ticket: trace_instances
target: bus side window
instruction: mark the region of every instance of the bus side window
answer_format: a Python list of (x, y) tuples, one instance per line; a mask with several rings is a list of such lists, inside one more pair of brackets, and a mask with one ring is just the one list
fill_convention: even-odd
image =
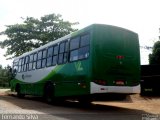
[(71, 39), (70, 44), (70, 56), (69, 58), (70, 62), (79, 60), (87, 58), (89, 55), (89, 46), (90, 42), (89, 38), (89, 34), (85, 34), (85, 35), (80, 36), (82, 37), (78, 37)]
[(78, 50), (74, 50), (70, 51), (70, 61), (74, 61), (78, 60)]
[(47, 50), (45, 48), (42, 52), (42, 67), (43, 69), (46, 65), (46, 60)]
[(89, 45), (90, 41), (89, 38), (89, 34), (87, 34), (82, 36), (81, 35), (80, 46), (81, 47), (83, 47)]
[(22, 59), (19, 59), (18, 66), (18, 72), (21, 72), (21, 63)]
[(24, 71), (24, 67), (25, 59), (23, 56), (21, 66), (21, 72), (23, 72)]
[(33, 67), (32, 68), (33, 70), (36, 69), (36, 65), (37, 57), (37, 53), (34, 53), (33, 60)]
[(65, 43), (65, 49), (64, 56), (64, 60), (63, 60), (65, 64), (68, 60), (68, 49), (69, 45), (67, 40)]
[(58, 45), (55, 45), (53, 48), (53, 53), (52, 64), (53, 66), (57, 64), (57, 60), (58, 52)]
[(47, 62), (46, 66), (48, 67), (52, 65), (52, 61), (53, 51), (53, 46), (52, 46), (48, 48), (47, 53)]
[(26, 69), (26, 57), (24, 57), (24, 59), (23, 70), (25, 73)]
[(70, 56), (69, 60), (71, 61), (75, 61), (78, 60), (78, 52), (80, 41), (80, 37), (75, 37), (77, 38), (72, 38), (70, 41)]
[(18, 61), (16, 59), (13, 63), (13, 70), (12, 68), (13, 71), (12, 72), (14, 77), (17, 73), (18, 71)]
[(59, 49), (58, 60), (58, 64), (62, 64), (63, 62), (63, 55), (65, 48), (65, 43), (63, 42), (59, 44)]
[(59, 48), (58, 63), (58, 64), (62, 64), (67, 62), (67, 58), (68, 46), (68, 41), (63, 41), (65, 42), (60, 43)]
[(25, 64), (24, 71), (28, 71), (29, 61), (29, 56), (26, 56), (25, 59)]
[(38, 54), (38, 58), (36, 66), (37, 69), (40, 69), (42, 65), (42, 51), (39, 51)]
[(77, 38), (72, 38), (70, 42), (70, 50), (78, 49), (79, 47), (80, 37), (75, 37)]
[(29, 69), (27, 70), (32, 70), (33, 64), (33, 54), (30, 55), (29, 64)]
[(88, 57), (89, 55), (89, 45), (90, 41), (89, 38), (89, 34), (88, 34), (81, 36), (80, 45), (79, 53), (78, 58), (79, 59), (84, 59)]

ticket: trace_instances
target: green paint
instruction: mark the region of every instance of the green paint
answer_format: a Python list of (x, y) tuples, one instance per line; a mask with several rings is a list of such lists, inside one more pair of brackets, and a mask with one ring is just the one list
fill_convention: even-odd
[[(93, 68), (93, 78), (96, 80), (105, 80), (109, 84), (107, 85), (114, 86), (115, 84), (115, 80), (122, 80), (126, 81), (126, 86), (134, 86), (139, 84), (140, 78), (140, 55), (139, 48), (138, 35), (135, 33), (121, 28), (110, 26), (101, 26), (103, 25), (98, 26), (95, 25), (93, 29), (93, 39), (92, 46), (93, 64), (92, 62)], [(123, 58), (118, 60), (117, 56), (123, 56)]]
[(81, 61), (75, 63), (75, 67), (77, 71), (83, 71), (83, 69)]
[[(11, 81), (11, 89), (14, 90), (17, 83), (21, 84), (22, 88), (22, 93), (29, 94), (38, 95), (42, 96), (44, 91), (44, 86), (47, 81), (51, 81), (51, 82), (55, 83), (55, 96), (66, 96), (83, 95), (90, 94), (90, 83), (94, 80), (102, 80), (106, 81), (108, 86), (115, 86), (115, 80), (125, 80), (125, 86), (135, 86), (139, 84), (140, 78), (140, 57), (138, 37), (136, 33), (117, 27), (105, 25), (99, 25), (95, 24), (90, 26), (71, 34), (71, 37), (75, 37), (82, 34), (86, 33), (90, 33), (90, 49), (89, 58), (78, 61), (72, 62), (68, 62), (67, 64), (59, 65), (46, 76), (41, 80), (33, 84), (29, 83), (25, 83), (15, 79)], [(124, 59), (117, 59), (117, 56), (124, 56)], [(81, 84), (87, 85), (85, 87), (79, 86)]]

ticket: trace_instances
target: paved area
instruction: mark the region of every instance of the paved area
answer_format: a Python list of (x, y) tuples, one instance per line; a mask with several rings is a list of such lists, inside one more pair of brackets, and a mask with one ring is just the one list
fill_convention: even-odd
[(39, 97), (26, 96), (23, 100), (18, 98), (13, 94), (7, 94), (9, 93), (7, 89), (5, 90), (0, 90), (0, 119), (6, 120), (13, 119), (17, 117), (17, 119), (26, 119), (30, 120), (34, 119), (43, 120), (125, 120), (150, 120), (154, 118), (154, 120), (160, 120), (160, 97), (142, 97), (138, 94), (129, 96), (126, 100), (122, 101), (114, 101), (96, 102), (92, 102), (92, 104), (88, 106), (83, 106), (81, 105), (77, 102), (67, 102), (69, 101), (56, 105), (50, 105), (46, 103)]

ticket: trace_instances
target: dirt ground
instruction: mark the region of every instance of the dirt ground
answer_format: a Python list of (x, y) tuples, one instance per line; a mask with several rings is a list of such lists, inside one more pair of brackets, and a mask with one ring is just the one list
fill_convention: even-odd
[(155, 114), (160, 114), (160, 96), (143, 96), (143, 97), (138, 94), (134, 95), (130, 95), (127, 99), (127, 100), (116, 102), (95, 102), (96, 104), (99, 103), (97, 104), (109, 105), (113, 105), (119, 107), (127, 108), (129, 109), (142, 110), (148, 113)]
[[(124, 118), (130, 120), (134, 119), (132, 120), (142, 119), (143, 114), (144, 115), (155, 115), (159, 118), (154, 120), (160, 120), (160, 96), (148, 97), (143, 97), (138, 94), (128, 96), (126, 100), (120, 101), (114, 101), (96, 102), (92, 102), (91, 106), (82, 106), (75, 102), (75, 103), (70, 102), (64, 103), (60, 105), (51, 105), (47, 104), (43, 101), (40, 99), (36, 97), (31, 97), (29, 96), (22, 99), (17, 98), (15, 95), (10, 93), (8, 89), (0, 89), (0, 113), (10, 112), (12, 113), (16, 112), (17, 113), (22, 113), (22, 114), (26, 113), (49, 114), (53, 116), (47, 118), (53, 119), (53, 118), (57, 120), (79, 120), (84, 119), (99, 120), (103, 119), (106, 120), (106, 118), (113, 120), (123, 120)], [(146, 120), (151, 120), (149, 119), (143, 119)]]

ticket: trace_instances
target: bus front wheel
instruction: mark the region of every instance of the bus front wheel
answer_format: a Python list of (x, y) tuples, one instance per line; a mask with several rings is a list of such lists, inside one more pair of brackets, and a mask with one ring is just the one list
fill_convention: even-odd
[(17, 84), (16, 87), (15, 91), (17, 92), (17, 97), (22, 98), (26, 95), (21, 93), (21, 89), (20, 84)]

